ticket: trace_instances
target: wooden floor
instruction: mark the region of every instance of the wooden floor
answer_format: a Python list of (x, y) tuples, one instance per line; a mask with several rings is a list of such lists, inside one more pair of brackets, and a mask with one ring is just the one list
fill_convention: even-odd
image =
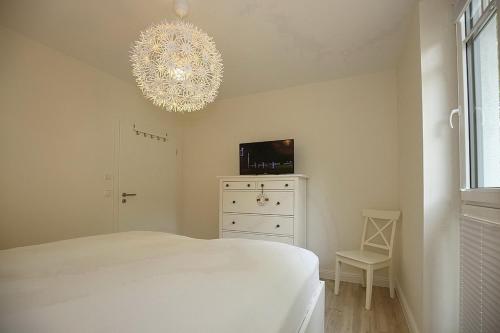
[(361, 285), (343, 282), (341, 284), (339, 296), (334, 296), (334, 282), (327, 279), (325, 293), (326, 297), (325, 310), (325, 333), (409, 333), (400, 303), (397, 298), (393, 299), (390, 298), (388, 288), (377, 287), (373, 287), (372, 306), (370, 311), (365, 310), (365, 289)]

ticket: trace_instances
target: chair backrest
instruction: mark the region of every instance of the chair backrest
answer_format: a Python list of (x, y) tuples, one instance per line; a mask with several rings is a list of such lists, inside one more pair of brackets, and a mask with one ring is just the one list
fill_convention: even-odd
[[(364, 220), (364, 224), (361, 245), (361, 250), (365, 250), (365, 246), (373, 247), (388, 251), (389, 258), (392, 257), (394, 239), (396, 228), (396, 223), (400, 216), (400, 211), (373, 210), (369, 209), (364, 209), (362, 213)], [(369, 234), (368, 230), (369, 224), (373, 226), (375, 230), (374, 234)], [(380, 239), (378, 243), (374, 242), (377, 238)], [(388, 232), (389, 240), (386, 238)]]

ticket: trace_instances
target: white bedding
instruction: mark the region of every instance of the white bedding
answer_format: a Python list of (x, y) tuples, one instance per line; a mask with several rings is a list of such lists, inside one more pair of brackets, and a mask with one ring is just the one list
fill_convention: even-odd
[(239, 239), (199, 240), (158, 232), (127, 232), (75, 239), (0, 251), (0, 332), (177, 332), (231, 332), (297, 332), (309, 307), (313, 293), (319, 288), (318, 259), (312, 252), (283, 244)]

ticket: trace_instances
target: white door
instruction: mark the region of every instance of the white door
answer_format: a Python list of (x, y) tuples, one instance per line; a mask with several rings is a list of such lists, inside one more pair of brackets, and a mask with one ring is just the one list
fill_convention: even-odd
[(176, 228), (175, 197), (176, 149), (171, 141), (163, 141), (155, 136), (145, 135), (141, 133), (137, 134), (133, 124), (120, 123), (119, 170), (119, 194), (118, 208), (119, 231), (140, 230), (175, 232)]

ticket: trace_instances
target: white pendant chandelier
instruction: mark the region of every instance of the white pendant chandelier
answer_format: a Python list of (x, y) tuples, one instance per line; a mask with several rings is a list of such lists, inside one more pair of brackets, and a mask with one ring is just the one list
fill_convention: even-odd
[[(178, 20), (172, 23), (164, 22), (152, 26), (140, 34), (140, 38), (133, 46), (131, 53), (132, 69), (137, 83), (143, 94), (155, 104), (169, 111), (180, 112), (188, 112), (200, 110), (216, 98), (222, 78), (223, 68), (221, 55), (217, 49), (213, 40), (206, 33), (189, 23)], [(174, 0), (175, 12), (181, 19), (187, 14), (188, 8), (186, 0)]]

